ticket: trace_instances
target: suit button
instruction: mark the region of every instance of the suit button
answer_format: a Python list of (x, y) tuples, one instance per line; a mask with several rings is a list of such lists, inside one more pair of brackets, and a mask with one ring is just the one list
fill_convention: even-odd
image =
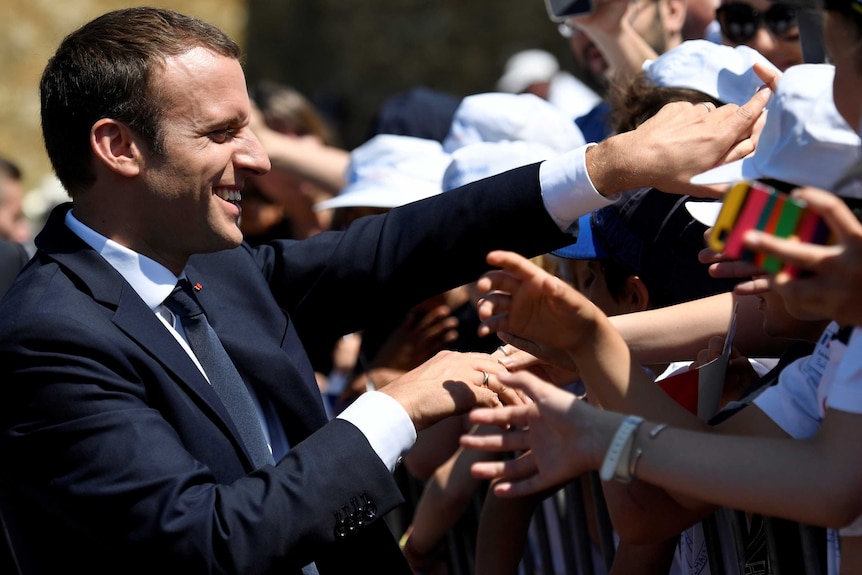
[(377, 509), (375, 504), (363, 493), (363, 499), (365, 503), (363, 507), (364, 509), (365, 520), (369, 522), (374, 520), (377, 516)]
[(337, 510), (334, 514), (336, 518), (336, 525), (334, 530), (334, 534), (337, 539), (342, 539), (348, 535), (348, 529), (343, 517)]

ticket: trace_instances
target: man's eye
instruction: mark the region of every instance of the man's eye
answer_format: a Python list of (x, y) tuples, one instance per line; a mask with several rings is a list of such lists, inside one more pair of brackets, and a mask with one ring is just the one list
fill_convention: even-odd
[(216, 131), (210, 133), (210, 137), (214, 142), (219, 143), (224, 143), (236, 136), (236, 131), (232, 129), (224, 129)]

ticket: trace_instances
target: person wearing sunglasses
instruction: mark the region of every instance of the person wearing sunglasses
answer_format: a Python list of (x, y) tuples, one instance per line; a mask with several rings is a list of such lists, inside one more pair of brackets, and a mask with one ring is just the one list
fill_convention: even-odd
[(795, 9), (785, 4), (771, 2), (767, 0), (749, 0), (745, 2), (737, 0), (723, 0), (716, 12), (716, 18), (720, 25), (723, 41), (730, 45), (746, 45), (758, 51), (783, 71), (791, 66), (803, 63), (803, 56)]

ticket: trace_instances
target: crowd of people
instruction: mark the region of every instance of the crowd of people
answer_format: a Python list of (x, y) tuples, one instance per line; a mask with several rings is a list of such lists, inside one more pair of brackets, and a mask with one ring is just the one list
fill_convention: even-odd
[[(40, 85), (43, 140), (54, 170), (71, 200), (54, 207), (38, 234), (24, 224), (20, 170), (0, 160), (0, 519), (3, 569), (24, 574), (150, 572), (331, 574), (353, 572), (447, 574), (446, 537), (472, 508), (470, 570), (479, 575), (518, 574), (531, 543), (534, 513), (565, 486), (591, 476), (602, 482), (585, 504), (606, 505), (615, 547), (610, 573), (693, 575), (777, 573), (781, 552), (766, 543), (774, 518), (816, 528), (824, 575), (862, 573), (862, 496), (852, 449), (860, 412), (857, 305), (862, 204), (862, 3), (858, 0), (721, 0), (596, 0), (592, 11), (555, 24), (571, 46), (573, 74), (538, 49), (514, 54), (490, 91), (461, 97), (420, 87), (392, 96), (379, 110), (362, 145), (347, 150), (323, 115), (296, 89), (266, 81), (247, 87), (237, 43), (207, 22), (167, 9), (135, 6), (105, 13), (68, 34), (45, 66)], [(742, 184), (752, 229), (731, 236), (739, 255), (732, 255), (717, 227)], [(825, 231), (819, 236), (777, 237), (778, 219), (760, 215), (790, 204)], [(804, 61), (821, 37), (828, 62)], [(744, 518), (746, 545), (732, 535)], [(771, 190), (757, 209), (754, 190)], [(542, 573), (571, 572), (545, 562)], [(404, 515), (406, 491), (419, 492)]]

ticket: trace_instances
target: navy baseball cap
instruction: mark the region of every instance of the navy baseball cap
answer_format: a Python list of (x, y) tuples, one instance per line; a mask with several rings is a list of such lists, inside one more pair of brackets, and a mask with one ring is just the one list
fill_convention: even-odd
[(708, 266), (698, 261), (698, 253), (705, 247), (704, 234), (707, 227), (692, 216), (686, 208), (686, 202), (713, 201), (709, 199), (670, 194), (647, 188), (626, 193), (618, 202), (582, 217), (579, 221), (578, 239), (575, 243), (552, 252), (556, 256), (572, 259), (612, 259), (642, 279), (650, 291), (650, 297), (658, 305), (669, 305), (729, 291), (740, 279), (715, 279), (708, 274)]

